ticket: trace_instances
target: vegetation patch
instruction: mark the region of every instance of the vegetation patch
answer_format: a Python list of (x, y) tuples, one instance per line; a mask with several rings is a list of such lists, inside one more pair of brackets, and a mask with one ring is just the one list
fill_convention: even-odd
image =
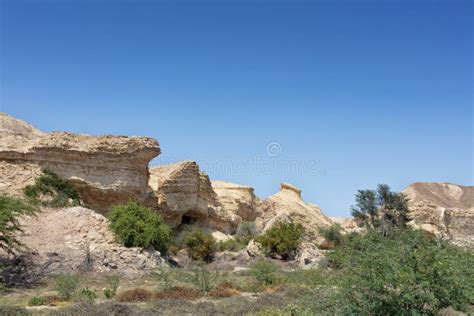
[(225, 281), (216, 286), (215, 288), (208, 293), (208, 296), (215, 298), (222, 298), (235, 296), (240, 294), (240, 292), (238, 288), (231, 283), (227, 281)]
[(202, 293), (199, 291), (191, 288), (181, 287), (174, 287), (167, 290), (162, 291), (154, 293), (153, 298), (160, 300), (161, 299), (173, 298), (177, 299), (188, 300), (194, 300), (199, 298), (202, 297)]
[(31, 297), (28, 303), (29, 306), (39, 306), (46, 305), (48, 304), (48, 300), (46, 297), (42, 296), (35, 296)]
[(55, 289), (58, 293), (60, 299), (67, 300), (69, 300), (73, 296), (79, 285), (79, 280), (77, 276), (70, 275), (66, 274), (64, 274), (56, 276), (55, 281)]
[(216, 242), (213, 236), (205, 233), (199, 229), (195, 229), (187, 235), (185, 242), (188, 251), (188, 255), (194, 260), (200, 260), (206, 262), (212, 261), (215, 251), (215, 246)]
[(125, 291), (118, 294), (117, 299), (120, 302), (133, 302), (138, 301), (143, 302), (151, 300), (154, 296), (152, 292), (146, 289), (140, 288), (136, 288), (129, 290)]
[(81, 205), (82, 203), (78, 193), (70, 183), (70, 182), (61, 178), (55, 173), (49, 169), (47, 167), (40, 176), (36, 179), (34, 184), (26, 186), (23, 191), (25, 195), (33, 201), (49, 207), (62, 207), (72, 205)]
[(36, 207), (26, 202), (21, 199), (3, 194), (0, 194), (0, 249), (9, 254), (13, 254), (26, 248), (24, 244), (17, 238), (18, 234), (23, 232), (23, 231), (19, 222), (19, 217), (35, 215), (38, 211)]
[(159, 214), (155, 211), (142, 205), (137, 202), (129, 202), (126, 204), (118, 205), (113, 207), (109, 215), (110, 223), (110, 227), (122, 243), (127, 247), (132, 247), (153, 248), (160, 251), (165, 252), (167, 244), (170, 238), (170, 228), (164, 222)]
[(275, 224), (262, 235), (256, 238), (256, 239), (264, 248), (269, 255), (273, 257), (280, 257), (285, 260), (293, 259), (296, 255), (296, 251), (301, 242), (305, 230), (301, 224), (283, 222), (279, 222)]

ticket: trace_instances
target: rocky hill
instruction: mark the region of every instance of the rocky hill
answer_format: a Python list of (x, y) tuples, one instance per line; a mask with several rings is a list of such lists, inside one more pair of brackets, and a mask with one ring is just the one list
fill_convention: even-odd
[(435, 236), (446, 239), (451, 240), (455, 243), (462, 245), (474, 245), (474, 186), (463, 186), (447, 183), (423, 183), (419, 182), (409, 186), (403, 191), (410, 200), (409, 205), (414, 225)]

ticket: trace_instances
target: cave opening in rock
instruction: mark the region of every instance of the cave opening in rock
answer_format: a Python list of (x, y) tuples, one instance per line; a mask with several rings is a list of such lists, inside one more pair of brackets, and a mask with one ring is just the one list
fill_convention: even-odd
[(188, 215), (183, 215), (181, 221), (181, 225), (192, 225), (196, 222), (196, 218), (193, 217)]

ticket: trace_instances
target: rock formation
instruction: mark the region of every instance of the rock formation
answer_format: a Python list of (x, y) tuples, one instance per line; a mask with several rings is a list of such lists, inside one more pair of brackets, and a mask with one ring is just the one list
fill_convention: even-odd
[(416, 227), (420, 228), (428, 234), (444, 239), (451, 240), (455, 243), (461, 245), (469, 246), (474, 246), (474, 186), (463, 186), (446, 183), (414, 183), (406, 188), (403, 192), (409, 199), (410, 214), (413, 220), (411, 224)]
[(79, 192), (84, 202), (99, 211), (107, 211), (111, 205), (127, 201), (132, 198), (149, 204), (153, 203), (153, 195), (148, 185), (149, 172), (148, 167), (149, 161), (161, 152), (157, 141), (151, 138), (141, 137), (111, 136), (95, 136), (81, 135), (63, 132), (43, 133), (28, 124), (1, 113), (0, 118), (0, 169), (1, 175), (0, 190), (12, 193), (32, 182), (39, 173), (40, 169), (48, 167), (60, 176), (70, 180)]
[(319, 234), (319, 229), (332, 225), (333, 221), (322, 213), (320, 208), (316, 205), (304, 202), (301, 197), (301, 190), (290, 184), (282, 183), (279, 192), (267, 198), (263, 202), (261, 214), (257, 219), (257, 226), (263, 231), (267, 230), (274, 224), (280, 221), (288, 221), (302, 224), (308, 234), (311, 240), (316, 241), (318, 243), (323, 241)]
[(250, 187), (228, 182), (213, 180), (212, 185), (213, 190), (216, 192), (218, 200), (224, 209), (229, 212), (240, 216), (243, 221), (255, 221), (258, 215), (261, 206), (261, 202), (254, 193), (254, 189)]
[[(82, 271), (111, 272), (130, 277), (134, 277), (143, 273), (149, 272), (155, 268), (161, 261), (160, 253), (155, 251), (148, 252), (137, 248), (127, 248), (116, 242), (114, 235), (109, 229), (107, 218), (93, 211), (83, 207), (73, 207), (56, 209), (44, 208), (38, 217), (25, 217), (20, 221), (25, 232), (19, 239), (32, 251), (27, 255), (29, 262), (26, 267), (27, 271), (23, 271), (22, 275), (28, 274), (37, 278), (47, 274), (68, 273)], [(6, 271), (7, 279), (14, 282), (15, 274), (10, 271)]]

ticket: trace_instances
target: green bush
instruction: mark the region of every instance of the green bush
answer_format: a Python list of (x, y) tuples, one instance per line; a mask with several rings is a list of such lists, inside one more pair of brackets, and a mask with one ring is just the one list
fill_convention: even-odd
[(334, 224), (330, 226), (325, 228), (321, 228), (320, 232), (327, 242), (334, 246), (338, 246), (342, 243), (343, 239), (343, 236), (341, 230), (341, 226), (338, 224)]
[(83, 299), (89, 300), (93, 300), (97, 298), (97, 295), (95, 291), (90, 289), (87, 287), (79, 290), (76, 294), (77, 297)]
[(271, 285), (276, 283), (278, 279), (278, 275), (279, 267), (270, 261), (262, 259), (253, 264), (250, 268), (250, 272), (261, 285)]
[(105, 282), (107, 283), (108, 287), (103, 290), (104, 296), (108, 299), (112, 298), (115, 296), (120, 283), (120, 279), (119, 276), (115, 275), (106, 275), (105, 278)]
[(463, 310), (469, 305), (474, 303), (474, 254), (454, 246), (429, 240), (423, 236), (421, 232), (404, 229), (392, 232), (387, 238), (372, 230), (363, 235), (351, 234), (343, 244), (328, 255), (333, 266), (338, 268), (343, 272), (341, 282), (339, 302), (346, 302), (344, 313), (352, 314), (381, 315), (406, 314), (436, 314), (441, 308), (452, 307), (458, 310)]
[(280, 222), (275, 224), (262, 235), (256, 238), (256, 241), (259, 242), (270, 256), (281, 256), (285, 260), (292, 259), (295, 257), (297, 248), (300, 244), (304, 231), (304, 227), (300, 224), (288, 223), (284, 222)]
[(28, 303), (29, 306), (39, 306), (46, 305), (48, 301), (46, 297), (42, 296), (34, 296), (32, 297), (31, 297)]
[(216, 243), (216, 250), (219, 251), (239, 251), (245, 248), (247, 244), (240, 241), (240, 240), (236, 238), (234, 239), (232, 238), (224, 241), (220, 241)]
[(207, 262), (212, 261), (215, 250), (215, 245), (216, 243), (214, 238), (212, 235), (204, 233), (201, 229), (196, 229), (187, 235), (186, 240), (186, 244), (188, 251), (189, 256), (194, 260), (201, 260)]
[(23, 231), (18, 220), (20, 216), (29, 215), (33, 215), (37, 212), (37, 208), (18, 198), (10, 196), (4, 194), (0, 194), (0, 248), (9, 254), (13, 254), (18, 251), (24, 250), (25, 248), (24, 244), (18, 240), (17, 235)]
[(245, 222), (241, 222), (237, 230), (236, 237), (236, 239), (245, 244), (248, 244), (249, 241), (253, 239), (257, 236), (257, 228), (255, 222), (243, 221)]
[(61, 178), (55, 173), (47, 168), (43, 170), (43, 174), (36, 179), (34, 184), (26, 186), (23, 190), (24, 194), (29, 198), (37, 201), (39, 197), (50, 197), (47, 199), (43, 199), (39, 202), (44, 206), (55, 207), (61, 207), (69, 205), (81, 205), (80, 195), (68, 181)]
[(167, 244), (170, 238), (170, 229), (163, 221), (160, 215), (153, 210), (146, 207), (136, 202), (128, 202), (127, 204), (119, 205), (113, 207), (109, 215), (111, 229), (126, 247), (134, 247), (153, 248), (160, 251), (165, 252)]
[(58, 293), (60, 298), (65, 300), (69, 300), (73, 295), (77, 288), (79, 284), (79, 280), (78, 277), (72, 275), (64, 274), (60, 274), (62, 275), (58, 275), (55, 279), (55, 289)]

